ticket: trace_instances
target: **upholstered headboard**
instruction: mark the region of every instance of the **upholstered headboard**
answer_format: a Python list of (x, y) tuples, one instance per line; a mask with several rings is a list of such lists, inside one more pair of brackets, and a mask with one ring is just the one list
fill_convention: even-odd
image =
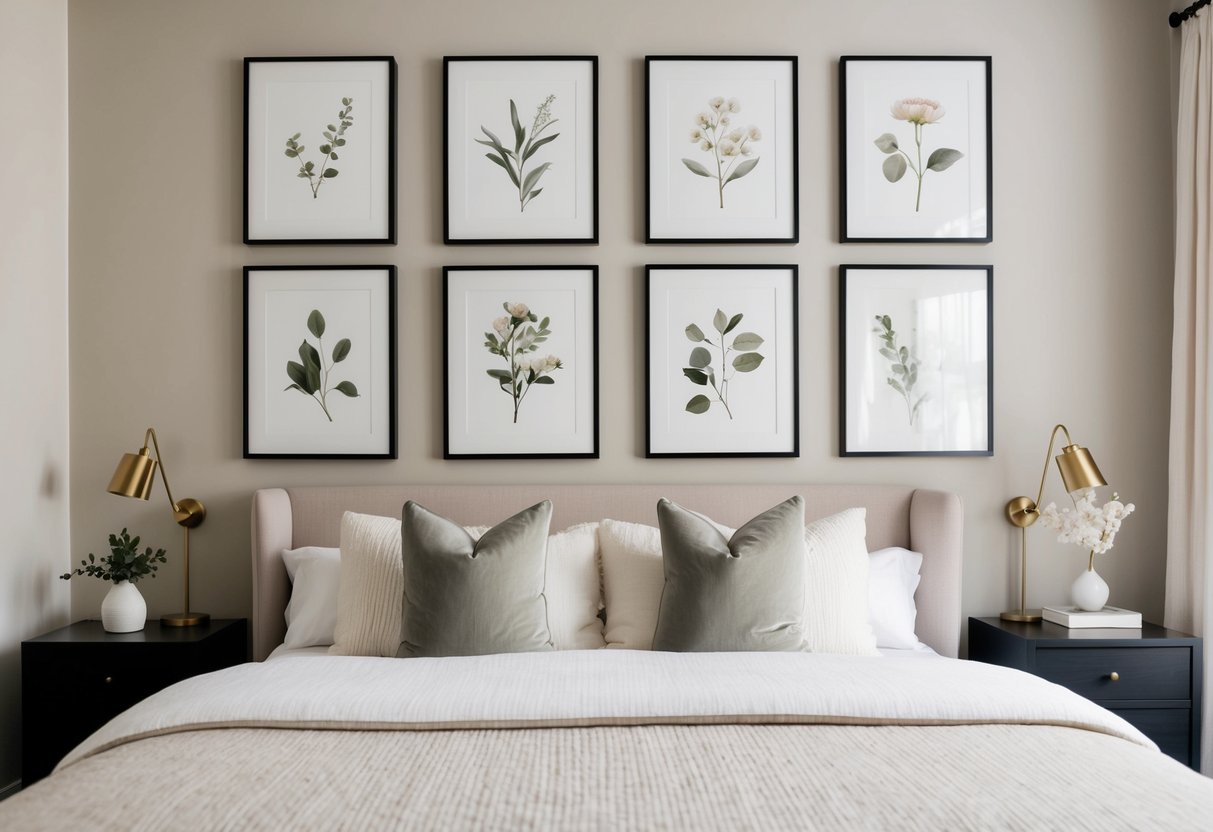
[(736, 526), (796, 493), (805, 496), (807, 519), (814, 520), (851, 507), (867, 507), (867, 542), (870, 550), (891, 546), (907, 547), (924, 555), (921, 580), (916, 596), (918, 637), (944, 656), (957, 656), (960, 638), (963, 513), (960, 498), (952, 493), (897, 486), (849, 485), (431, 485), (263, 489), (254, 494), (252, 510), (253, 603), (252, 624), (254, 658), (262, 661), (285, 637), (284, 613), (291, 589), (281, 556), (283, 550), (309, 545), (337, 547), (341, 518), (345, 511), (400, 517), (403, 503), (410, 498), (464, 525), (491, 525), (543, 499), (553, 500), (552, 530), (608, 518), (656, 525), (656, 502), (663, 496), (708, 515), (722, 523)]

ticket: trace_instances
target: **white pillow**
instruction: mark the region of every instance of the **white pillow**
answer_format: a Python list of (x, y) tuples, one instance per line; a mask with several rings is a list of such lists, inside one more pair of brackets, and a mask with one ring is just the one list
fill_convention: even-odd
[(869, 575), (868, 588), (869, 622), (874, 632), (878, 648), (916, 649), (922, 646), (915, 633), (916, 611), (914, 596), (920, 581), (920, 571), (923, 559), (921, 554), (903, 548), (891, 547), (872, 552), (869, 556)]
[[(341, 655), (396, 656), (402, 639), (403, 572), (399, 519), (347, 513), (343, 516), (341, 544), (341, 576), (336, 608), (336, 633), (330, 653)], [(598, 617), (601, 595), (597, 550), (597, 524), (582, 524), (549, 536), (545, 592), (548, 608), (549, 627), (556, 650), (603, 648), (602, 622)], [(489, 526), (464, 527), (469, 534), (478, 539)]]
[(291, 597), (285, 612), (288, 627), (284, 642), (285, 649), (333, 645), (338, 605), (338, 591), (341, 565), (338, 549), (330, 549), (331, 555), (304, 558), (296, 562), (293, 578)]
[[(866, 547), (866, 510), (858, 507), (806, 525), (806, 585), (805, 626), (806, 650), (861, 655), (879, 655), (867, 618), (868, 558)], [(604, 519), (599, 530), (606, 608), (606, 626), (604, 634), (608, 648), (651, 649), (664, 583), (659, 530), (655, 527)], [(729, 537), (734, 531), (716, 524)]]

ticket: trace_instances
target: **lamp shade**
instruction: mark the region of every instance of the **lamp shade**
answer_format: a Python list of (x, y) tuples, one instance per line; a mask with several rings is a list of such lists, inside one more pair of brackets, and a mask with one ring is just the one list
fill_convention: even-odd
[(1094, 461), (1088, 449), (1074, 444), (1063, 447), (1062, 452), (1056, 459), (1065, 488), (1068, 493), (1106, 485), (1106, 481)]
[(119, 463), (107, 488), (109, 493), (121, 496), (148, 500), (151, 491), (158, 462), (150, 456), (148, 449), (145, 445), (137, 454), (124, 454)]

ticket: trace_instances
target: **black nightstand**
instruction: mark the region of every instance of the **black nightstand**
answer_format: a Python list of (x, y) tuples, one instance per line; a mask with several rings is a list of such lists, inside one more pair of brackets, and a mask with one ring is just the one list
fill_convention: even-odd
[(157, 620), (149, 621), (143, 631), (123, 634), (105, 633), (100, 621), (81, 621), (22, 643), (22, 672), (23, 788), (48, 775), (63, 756), (103, 724), (138, 701), (182, 679), (245, 662), (248, 658), (246, 619), (214, 620), (200, 626), (179, 628), (163, 627)]
[(1199, 771), (1200, 749), (1202, 662), (1202, 638), (1147, 623), (1139, 629), (1071, 629), (1048, 622), (1028, 623), (1009, 622), (996, 618), (969, 618), (969, 658), (1026, 671), (1067, 688), (1118, 714), (1156, 742), (1164, 753)]

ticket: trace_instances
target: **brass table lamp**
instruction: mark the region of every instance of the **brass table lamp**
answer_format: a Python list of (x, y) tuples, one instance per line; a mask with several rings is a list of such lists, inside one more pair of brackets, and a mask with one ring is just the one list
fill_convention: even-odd
[[(154, 482), (156, 467), (160, 467), (166, 492), (176, 521), (184, 530), (184, 612), (161, 616), (161, 625), (177, 627), (187, 627), (206, 623), (210, 617), (207, 613), (190, 612), (189, 587), (189, 531), (203, 523), (206, 516), (205, 506), (196, 499), (184, 498), (179, 501), (174, 500), (164, 467), (154, 428), (147, 428), (143, 446), (136, 455), (128, 453), (123, 455), (107, 488), (109, 493), (121, 496), (148, 500)], [(155, 459), (149, 454), (148, 439), (155, 450)]]
[(1056, 460), (1066, 490), (1069, 494), (1107, 484), (1088, 450), (1073, 443), (1067, 428), (1060, 423), (1053, 428), (1045, 458), (1038, 494), (1035, 501), (1025, 495), (1014, 498), (1007, 503), (1005, 511), (1008, 521), (1021, 529), (1021, 574), (1020, 609), (1001, 613), (1000, 619), (1019, 622), (1033, 622), (1041, 620), (1041, 610), (1026, 608), (1027, 563), (1026, 546), (1026, 529), (1038, 520), (1040, 515), (1039, 503), (1042, 498), (1049, 462), (1058, 431), (1065, 433), (1066, 443)]

